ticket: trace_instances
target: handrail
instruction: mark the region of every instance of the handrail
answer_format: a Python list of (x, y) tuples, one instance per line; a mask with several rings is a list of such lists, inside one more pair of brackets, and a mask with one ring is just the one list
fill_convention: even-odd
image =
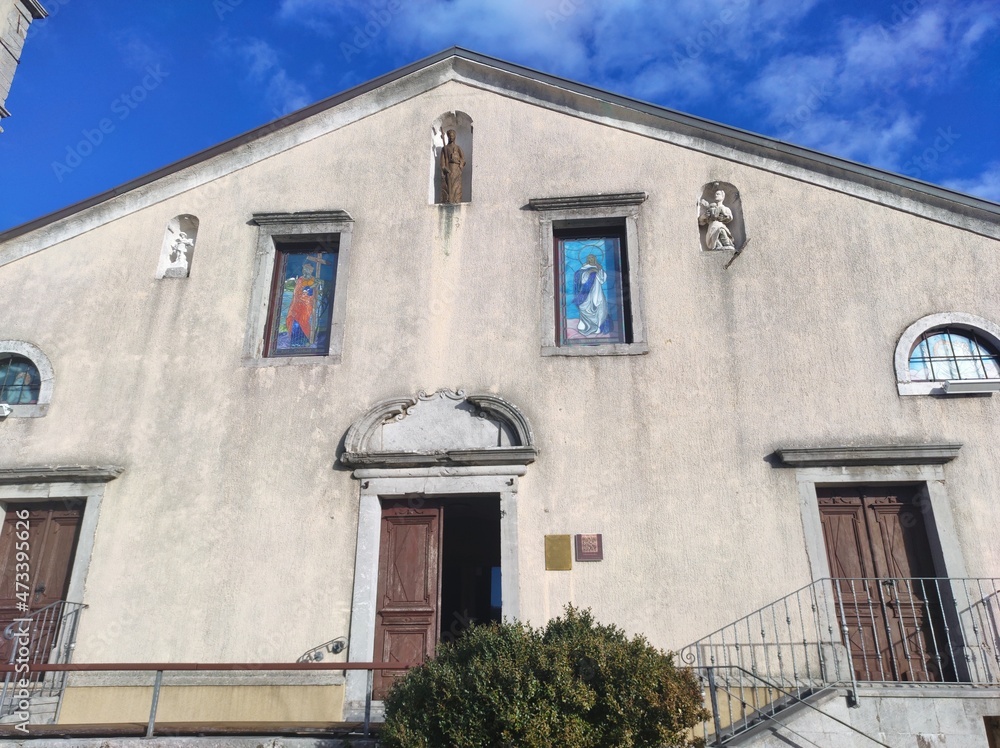
[[(905, 682), (909, 685), (930, 684), (971, 687), (1000, 685), (1000, 577), (822, 578), (742, 617), (678, 651), (678, 661), (703, 675), (714, 667), (721, 687), (735, 689), (755, 703), (778, 692), (764, 693), (741, 674), (779, 685), (782, 692), (806, 693), (829, 687), (846, 687), (851, 704), (857, 703), (859, 684)], [(736, 705), (731, 701), (712, 706), (715, 717), (719, 708)], [(702, 725), (707, 738), (711, 724)]]
[[(47, 618), (49, 611), (55, 608), (63, 606), (75, 606), (73, 613), (88, 607), (85, 603), (75, 603), (64, 600), (57, 600), (36, 610), (24, 614), (19, 616), (18, 620), (34, 620)], [(13, 621), (4, 628), (2, 634), (5, 639), (10, 640), (14, 639), (14, 625), (17, 621)]]
[[(12, 689), (13, 666), (36, 668), (42, 665), (67, 663), (71, 660), (81, 611), (87, 608), (86, 604), (64, 600), (57, 600), (31, 612), (26, 612), (8, 625), (2, 633), (4, 638), (11, 643), (9, 660), (0, 690), (0, 717), (8, 716), (13, 704), (10, 700)], [(56, 697), (56, 718), (59, 713), (65, 676), (60, 674), (47, 679), (31, 678), (27, 686), (18, 685), (17, 692), (29, 691), (33, 696)]]
[[(737, 670), (748, 676), (757, 680), (770, 689), (777, 691), (799, 703), (840, 724), (854, 732), (884, 748), (893, 748), (863, 732), (852, 725), (822, 710), (796, 695), (765, 679), (742, 668), (728, 665), (725, 669)], [(773, 716), (762, 709), (754, 707), (726, 688), (715, 685), (716, 679), (710, 678), (711, 687), (722, 690), (739, 701), (745, 707), (751, 708), (762, 718), (771, 720), (788, 729), (787, 725), (776, 720)], [(717, 667), (705, 668), (710, 671), (722, 669)], [(721, 744), (722, 736), (717, 733), (717, 741)]]
[[(371, 718), (373, 677), (376, 671), (401, 671), (419, 667), (420, 663), (378, 662), (296, 662), (292, 663), (81, 663), (61, 664), (51, 663), (32, 665), (30, 670), (37, 672), (149, 672), (155, 673), (146, 738), (154, 737), (156, 718), (164, 672), (305, 671), (367, 671), (367, 685), (363, 732), (365, 738), (369, 737)], [(0, 668), (0, 673), (15, 673), (15, 665), (2, 664)]]
[[(375, 662), (295, 662), (293, 663), (96, 663), (40, 664), (31, 666), (31, 672), (60, 672), (117, 671), (121, 672), (182, 671), (264, 671), (287, 670), (406, 670), (418, 667), (421, 663)], [(15, 666), (0, 663), (0, 672), (15, 672)]]

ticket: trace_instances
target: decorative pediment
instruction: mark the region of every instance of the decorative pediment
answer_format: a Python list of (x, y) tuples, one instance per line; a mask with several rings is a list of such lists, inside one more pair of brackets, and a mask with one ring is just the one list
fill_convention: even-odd
[(378, 403), (353, 424), (347, 434), (341, 463), (354, 467), (411, 467), (437, 465), (464, 465), (527, 464), (534, 461), (537, 452), (530, 427), (524, 416), (515, 406), (498, 396), (486, 394), (467, 395), (463, 390), (442, 390), (429, 394), (422, 391), (415, 397), (392, 398)]

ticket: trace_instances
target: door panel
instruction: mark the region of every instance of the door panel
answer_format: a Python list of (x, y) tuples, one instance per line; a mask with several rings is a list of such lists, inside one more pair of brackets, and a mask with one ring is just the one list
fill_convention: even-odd
[(860, 680), (905, 681), (939, 681), (952, 678), (943, 626), (937, 583), (920, 579), (935, 576), (926, 523), (913, 486), (860, 486), (854, 487), (818, 489), (819, 506), (830, 565), (848, 629), (856, 676)]
[[(439, 625), (440, 589), (440, 548), (443, 515), (440, 506), (425, 504), (418, 508), (388, 503), (383, 507), (381, 536), (374, 661), (386, 662), (418, 663), (434, 656)], [(403, 675), (402, 671), (376, 671), (374, 681), (374, 698), (382, 699), (396, 677)]]
[(869, 540), (863, 500), (859, 491), (848, 489), (824, 489), (820, 496), (820, 512), (832, 577), (837, 580), (835, 587), (847, 627), (857, 678), (864, 680), (894, 680), (894, 673), (889, 667), (886, 656), (886, 622), (881, 610), (878, 586), (867, 580), (875, 576), (875, 565)]
[[(24, 617), (66, 597), (83, 511), (83, 502), (50, 502), (19, 505), (9, 504), (0, 536), (0, 633), (16, 619)], [(29, 532), (29, 559), (27, 563), (29, 575), (29, 597), (26, 610), (20, 610), (17, 595), (17, 534), (26, 524)], [(42, 630), (38, 624), (31, 633), (34, 641), (46, 641), (55, 636), (55, 630)], [(9, 662), (12, 643), (0, 635), (0, 662)], [(27, 509), (29, 514), (26, 520), (18, 520), (17, 512)], [(59, 620), (52, 619), (49, 628), (54, 629)]]

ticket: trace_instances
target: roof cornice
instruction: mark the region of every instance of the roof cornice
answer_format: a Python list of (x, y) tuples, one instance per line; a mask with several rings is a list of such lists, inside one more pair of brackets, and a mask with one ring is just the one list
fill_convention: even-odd
[(48, 17), (48, 13), (38, 0), (20, 0), (28, 9), (34, 19), (37, 20)]
[[(419, 86), (439, 85), (446, 80), (456, 80), (509, 96), (514, 96), (576, 116), (641, 133), (685, 147), (765, 169), (777, 163), (786, 167), (781, 173), (891, 207), (1000, 240), (1000, 205), (995, 203), (840, 158), (588, 86), (454, 46), (304, 108), (83, 201), (0, 233), (0, 245), (54, 224), (187, 169), (232, 152), (248, 144), (291, 129), (310, 118), (357, 99), (377, 89), (394, 85), (413, 75)], [(0, 266), (44, 247), (40, 246), (11, 253), (0, 252)], [(62, 234), (38, 241), (46, 247), (70, 237)], [(188, 189), (174, 186), (174, 192), (163, 196), (161, 200)], [(850, 182), (861, 189), (845, 189)], [(429, 75), (437, 65), (440, 75)]]

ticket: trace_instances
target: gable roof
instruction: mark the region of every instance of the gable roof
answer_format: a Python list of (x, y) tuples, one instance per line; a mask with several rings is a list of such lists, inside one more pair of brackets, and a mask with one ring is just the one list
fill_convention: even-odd
[[(20, 248), (0, 246), (0, 265), (76, 235), (114, 218), (162, 200), (243, 167), (453, 79), (567, 113), (785, 175), (1000, 240), (1000, 204), (803, 147), (613, 93), (457, 47), (452, 47), (304, 108), (87, 199), (0, 233), (1, 246), (97, 209), (95, 220), (78, 222), (74, 229), (47, 232)], [(173, 189), (164, 189), (157, 196), (149, 193), (148, 188), (201, 164), (255, 148), (257, 152), (219, 164), (205, 180), (172, 180)], [(315, 117), (354, 106), (356, 117), (332, 118), (327, 127), (313, 128), (289, 138), (284, 136)], [(147, 199), (123, 203), (118, 211), (107, 209), (118, 197), (147, 188)], [(375, 106), (358, 106), (365, 97), (381, 88), (391, 96), (379, 96)], [(272, 141), (275, 147), (259, 148), (266, 141)]]

